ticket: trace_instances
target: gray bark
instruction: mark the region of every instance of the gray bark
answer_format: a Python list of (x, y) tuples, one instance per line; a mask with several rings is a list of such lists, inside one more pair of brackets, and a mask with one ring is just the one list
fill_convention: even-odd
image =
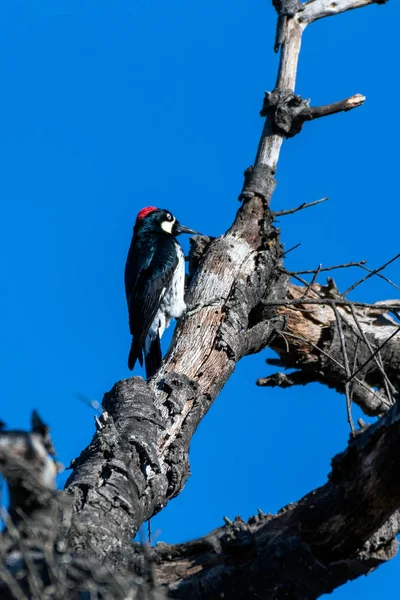
[[(284, 304), (277, 310), (286, 319), (287, 326), (283, 335), (274, 337), (270, 345), (279, 354), (280, 360), (271, 362), (283, 367), (298, 370), (288, 376), (281, 373), (257, 380), (258, 385), (269, 387), (288, 387), (292, 385), (303, 385), (313, 382), (319, 382), (344, 394), (347, 377), (336, 316), (329, 302), (340, 302), (340, 297), (335, 287), (316, 284), (309, 290), (292, 284), (288, 291), (288, 303)], [(400, 386), (400, 339), (398, 335), (399, 324), (390, 314), (390, 309), (395, 303), (388, 301), (365, 306), (338, 305), (337, 309), (342, 323), (346, 350), (351, 362), (354, 378), (351, 382), (351, 393), (353, 401), (358, 404), (365, 414), (372, 416), (383, 415), (397, 399)], [(323, 302), (327, 300), (328, 304), (312, 304), (312, 302)], [(370, 357), (382, 346), (376, 356)], [(298, 303), (289, 304), (292, 300)], [(303, 297), (307, 290), (307, 298)]]
[[(281, 15), (280, 42), (282, 46), (277, 80), (253, 168), (247, 171), (242, 204), (230, 229), (218, 239), (195, 239), (187, 298), (188, 312), (179, 322), (169, 351), (159, 372), (147, 383), (137, 376), (117, 383), (103, 399), (103, 410), (93, 440), (75, 461), (64, 492), (56, 492), (40, 482), (47, 464), (41, 449), (22, 453), (9, 443), (16, 435), (0, 431), (0, 442), (7, 451), (0, 455), (0, 469), (11, 485), (11, 517), (0, 544), (0, 590), (4, 598), (46, 597), (83, 598), (161, 598), (166, 595), (177, 598), (248, 598), (250, 593), (261, 598), (314, 598), (375, 567), (396, 554), (399, 525), (400, 492), (397, 480), (400, 412), (397, 404), (399, 361), (398, 340), (395, 336), (372, 358), (373, 349), (396, 327), (382, 308), (377, 314), (347, 307), (320, 287), (300, 291), (291, 285), (282, 265), (283, 252), (269, 205), (275, 185), (273, 177), (284, 137), (298, 133), (299, 123), (307, 112), (304, 102), (294, 94), (299, 53), (304, 27), (319, 18), (374, 3), (370, 0), (315, 0)], [(245, 523), (239, 519), (196, 541), (175, 546), (159, 545), (153, 550), (130, 541), (142, 523), (164, 507), (181, 490), (189, 474), (188, 452), (193, 433), (243, 356), (259, 351), (268, 345), (278, 351), (282, 366), (298, 368), (298, 374), (281, 374), (259, 383), (293, 385), (317, 379), (354, 398), (368, 414), (383, 415), (378, 423), (352, 438), (346, 451), (334, 459), (328, 483), (274, 516), (260, 514)], [(310, 299), (326, 294), (326, 304), (314, 304), (309, 314), (289, 303), (306, 292)], [(344, 101), (314, 110), (314, 118), (355, 107), (361, 100), (354, 102)], [(349, 364), (356, 376), (349, 382)], [(34, 433), (25, 435), (31, 447)]]

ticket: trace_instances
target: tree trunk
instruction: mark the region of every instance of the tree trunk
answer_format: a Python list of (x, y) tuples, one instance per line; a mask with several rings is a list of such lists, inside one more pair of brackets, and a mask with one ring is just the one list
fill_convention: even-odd
[[(266, 94), (262, 114), (266, 119), (254, 165), (246, 170), (240, 208), (230, 229), (216, 240), (198, 236), (192, 242), (189, 286), (186, 299), (188, 311), (179, 322), (170, 349), (159, 372), (148, 383), (136, 376), (119, 382), (103, 398), (103, 410), (91, 443), (73, 463), (65, 492), (54, 492), (55, 466), (47, 454), (51, 451), (47, 430), (34, 424), (32, 433), (0, 431), (0, 469), (10, 485), (10, 517), (0, 545), (0, 594), (2, 598), (75, 598), (79, 597), (112, 598), (264, 598), (315, 598), (393, 558), (397, 550), (396, 534), (400, 531), (400, 488), (397, 480), (400, 432), (400, 410), (396, 402), (400, 387), (400, 343), (398, 322), (390, 316), (400, 305), (393, 301), (371, 305), (349, 302), (331, 281), (326, 287), (316, 283), (317, 269), (311, 284), (301, 286), (291, 283), (282, 261), (284, 254), (269, 205), (275, 186), (274, 176), (283, 140), (300, 132), (304, 122), (360, 106), (365, 98), (359, 94), (321, 107), (313, 107), (294, 93), (302, 34), (307, 25), (321, 18), (383, 1), (363, 0), (316, 0), (303, 4), (290, 0), (274, 1), (279, 15), (275, 49), (282, 48), (275, 90)], [(285, 387), (319, 381), (346, 395), (349, 420), (353, 433), (346, 451), (334, 458), (327, 484), (273, 515), (257, 514), (246, 523), (239, 518), (197, 540), (173, 546), (160, 544), (153, 548), (131, 542), (139, 527), (181, 491), (189, 473), (189, 448), (193, 434), (242, 357), (259, 351), (269, 345), (280, 357), (270, 362), (296, 371), (260, 378), (257, 385)], [(376, 424), (355, 431), (350, 408), (354, 400), (366, 414), (380, 417)]]

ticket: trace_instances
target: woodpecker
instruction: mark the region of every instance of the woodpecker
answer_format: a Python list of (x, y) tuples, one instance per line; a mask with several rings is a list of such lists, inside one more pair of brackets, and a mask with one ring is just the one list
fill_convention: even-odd
[(159, 368), (162, 360), (160, 339), (173, 318), (177, 319), (183, 314), (186, 308), (184, 300), (185, 269), (183, 251), (175, 237), (182, 233), (195, 234), (194, 230), (182, 226), (168, 210), (150, 206), (144, 208), (138, 213), (128, 254), (125, 269), (125, 290), (128, 307), (130, 332), (132, 336), (132, 342), (127, 365), (131, 371), (138, 359), (142, 366), (144, 353), (146, 375), (149, 379)]

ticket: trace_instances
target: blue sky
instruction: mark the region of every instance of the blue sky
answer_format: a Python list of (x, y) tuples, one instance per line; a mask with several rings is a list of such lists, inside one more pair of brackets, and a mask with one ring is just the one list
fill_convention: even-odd
[[(129, 341), (122, 272), (135, 215), (142, 206), (153, 204), (171, 209), (183, 224), (215, 236), (225, 231), (236, 214), (243, 170), (253, 162), (262, 125), (259, 115), (264, 90), (274, 88), (278, 57), (272, 52), (276, 17), (268, 1), (225, 0), (190, 3), (183, 0), (40, 0), (3, 0), (0, 10), (0, 116), (1, 211), (0, 250), (3, 260), (0, 301), (2, 324), (1, 363), (3, 368), (1, 417), (11, 427), (27, 427), (32, 407), (50, 424), (60, 459), (67, 465), (90, 440), (94, 430), (92, 411), (76, 399), (77, 392), (98, 400), (117, 380), (130, 376), (126, 366)], [(328, 195), (330, 202), (280, 221), (286, 249), (301, 241), (303, 245), (288, 256), (287, 268), (300, 269), (364, 259), (374, 268), (398, 253), (398, 119), (391, 120), (392, 102), (399, 92), (396, 76), (399, 3), (394, 1), (385, 6), (373, 6), (314, 24), (304, 34), (296, 91), (320, 105), (358, 93), (367, 95), (366, 105), (354, 111), (306, 125), (301, 135), (284, 143), (272, 207), (279, 210)], [(317, 385), (286, 391), (256, 389), (255, 380), (271, 371), (265, 364), (269, 351), (242, 361), (197, 431), (191, 449), (192, 474), (184, 490), (152, 523), (160, 541), (178, 542), (202, 535), (223, 522), (223, 515), (249, 517), (259, 507), (271, 513), (325, 482), (332, 456), (346, 446), (348, 435), (344, 397)], [(334, 592), (334, 599), (398, 597), (398, 558), (374, 573)], [(367, 302), (396, 297), (396, 291), (376, 278), (360, 287), (352, 297)], [(335, 277), (342, 290), (362, 274), (349, 269)], [(386, 273), (399, 282), (399, 267), (395, 262)]]

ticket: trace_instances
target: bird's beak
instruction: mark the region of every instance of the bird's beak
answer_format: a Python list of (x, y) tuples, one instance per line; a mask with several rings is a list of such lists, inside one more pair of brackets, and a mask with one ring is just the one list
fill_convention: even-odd
[(175, 227), (175, 231), (174, 233), (178, 235), (179, 234), (185, 233), (188, 234), (197, 234), (198, 232), (184, 226), (179, 223), (176, 223)]

